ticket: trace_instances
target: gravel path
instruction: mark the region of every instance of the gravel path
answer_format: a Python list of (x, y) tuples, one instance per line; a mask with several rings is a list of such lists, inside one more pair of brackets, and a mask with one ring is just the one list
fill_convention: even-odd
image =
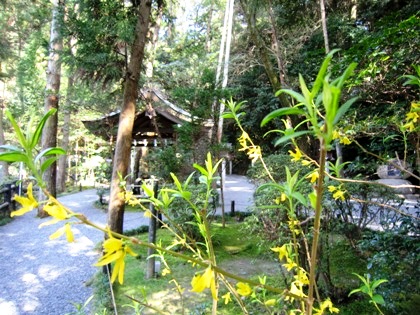
[[(61, 227), (60, 223), (39, 229), (38, 225), (51, 219), (50, 218), (40, 219), (36, 217), (34, 211), (20, 217), (16, 217), (11, 223), (0, 227), (0, 268), (2, 275), (0, 282), (0, 315), (63, 315), (77, 311), (73, 303), (83, 304), (92, 294), (92, 289), (86, 285), (98, 269), (92, 265), (96, 262), (99, 254), (94, 249), (95, 245), (103, 239), (103, 234), (95, 229), (80, 225), (72, 226), (76, 242), (68, 243), (64, 236), (56, 240), (50, 241), (48, 236)], [(244, 176), (228, 175), (225, 182), (224, 198), (226, 214), (230, 211), (231, 200), (235, 200), (235, 211), (246, 211), (247, 207), (251, 205), (254, 186), (248, 182)], [(106, 214), (93, 206), (94, 202), (98, 197), (95, 190), (88, 190), (59, 198), (64, 204), (76, 212), (83, 213), (93, 222), (104, 225), (106, 221)], [(127, 212), (124, 219), (124, 229), (129, 230), (148, 223), (141, 213)], [(216, 212), (221, 213), (220, 206)]]
[[(62, 315), (76, 311), (73, 303), (83, 304), (92, 294), (92, 289), (86, 285), (98, 269), (93, 266), (99, 255), (94, 249), (95, 245), (103, 239), (103, 234), (95, 229), (80, 225), (72, 226), (76, 241), (68, 244), (64, 237), (51, 241), (47, 238), (61, 225), (59, 224), (38, 228), (39, 224), (50, 220), (50, 218), (40, 219), (35, 217), (35, 211), (20, 217), (16, 217), (11, 223), (0, 227), (0, 269), (2, 273), (0, 284), (0, 315), (24, 315), (28, 314), (45, 315)], [(92, 205), (97, 198), (96, 190), (87, 190), (82, 192), (58, 198), (66, 205), (76, 212), (84, 213), (88, 218), (96, 223), (104, 225), (106, 221), (106, 214)], [(128, 230), (148, 223), (141, 213), (130, 213), (125, 213), (124, 229)]]

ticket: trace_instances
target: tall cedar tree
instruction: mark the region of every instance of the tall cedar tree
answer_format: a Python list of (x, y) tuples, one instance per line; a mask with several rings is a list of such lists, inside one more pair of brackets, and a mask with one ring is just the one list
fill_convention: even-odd
[(132, 138), (132, 133), (138, 95), (138, 87), (140, 76), (140, 71), (143, 63), (146, 41), (149, 30), (152, 0), (142, 0), (137, 11), (137, 21), (135, 31), (135, 39), (131, 46), (131, 50), (130, 59), (126, 73), (125, 80), (123, 103), (120, 115), (114, 158), (110, 196), (108, 211), (108, 225), (111, 230), (120, 233), (123, 231), (123, 223), (125, 204), (125, 200), (118, 196), (121, 191), (120, 182), (120, 178), (125, 178), (129, 166)]

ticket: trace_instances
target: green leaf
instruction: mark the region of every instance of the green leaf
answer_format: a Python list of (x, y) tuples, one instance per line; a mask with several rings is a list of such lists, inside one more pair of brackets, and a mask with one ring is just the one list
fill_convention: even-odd
[(311, 116), (313, 115), (312, 98), (311, 92), (310, 92), (302, 75), (300, 74), (299, 73), (299, 78), (300, 88), (305, 99), (305, 103), (304, 103), (308, 109), (309, 112)]
[(209, 175), (208, 171), (203, 167), (201, 165), (194, 163), (193, 166), (195, 168), (199, 171), (202, 175), (207, 176)]
[(54, 115), (57, 111), (57, 109), (56, 108), (52, 108), (45, 114), (39, 123), (32, 137), (30, 144), (30, 148), (31, 150), (34, 149), (38, 142), (42, 134), (42, 131), (47, 120), (50, 116)]
[(373, 301), (378, 304), (382, 304), (381, 305), (385, 303), (385, 302), (382, 296), (378, 294), (374, 294), (372, 297), (372, 301)]
[(257, 187), (256, 192), (260, 192), (258, 191), (268, 188), (273, 188), (281, 190), (279, 191), (284, 191), (284, 187), (281, 185), (277, 183), (276, 183), (268, 182), (270, 183), (266, 183), (261, 185)]
[(345, 102), (342, 106), (340, 106), (335, 116), (333, 124), (337, 124), (341, 118), (348, 110), (358, 99), (358, 97), (354, 97)]
[(275, 95), (277, 96), (281, 94), (281, 93), (285, 93), (288, 94), (295, 99), (298, 103), (305, 104), (305, 100), (306, 101), (303, 95), (297, 92), (290, 89), (282, 89), (278, 91), (277, 91)]
[(43, 173), (59, 158), (56, 156), (52, 156), (54, 157), (51, 157), (47, 159), (42, 163), (40, 168), (42, 173)]
[(349, 294), (348, 296), (350, 296), (355, 293), (360, 292), (361, 292), (361, 289), (359, 288), (352, 290)]
[(189, 201), (191, 199), (192, 193), (188, 191), (183, 191), (181, 194), (181, 195), (185, 200)]
[(10, 111), (6, 110), (5, 113), (5, 114), (11, 123), (14, 129), (19, 142), (24, 149), (27, 149), (27, 145), (26, 140), (20, 128), (17, 124)]
[(1, 145), (0, 148), (1, 149), (5, 150), (5, 152), (13, 151), (14, 152), (23, 152), (21, 148), (11, 145)]
[(368, 278), (369, 277), (368, 275), (366, 279), (365, 277), (358, 275), (360, 274), (355, 273), (351, 273), (354, 275), (358, 277), (362, 282), (365, 286), (369, 287)]
[(22, 162), (26, 163), (28, 160), (28, 159), (25, 153), (16, 151), (14, 152), (1, 152), (0, 155), (0, 161), (11, 162)]
[(203, 175), (199, 177), (199, 182), (203, 184), (207, 184), (207, 180), (208, 181), (206, 176)]
[(192, 172), (185, 181), (183, 187), (183, 189), (186, 189), (189, 185), (189, 184), (193, 178), (193, 177), (195, 174), (195, 172)]
[(152, 197), (154, 196), (154, 191), (153, 187), (146, 184), (146, 182), (143, 182), (143, 184), (141, 186), (143, 190), (147, 196)]
[(307, 201), (305, 197), (300, 193), (298, 192), (293, 192), (291, 196), (297, 200), (303, 205), (307, 205)]
[(171, 172), (170, 174), (174, 182), (174, 183), (180, 192), (183, 190), (182, 187), (181, 183), (180, 182), (175, 174)]
[[(312, 191), (308, 196), (310, 201), (311, 207), (315, 209), (316, 208), (316, 204), (317, 196), (315, 191)], [(352, 295), (352, 292), (351, 293)]]
[(302, 135), (311, 133), (310, 129), (305, 131), (301, 131), (295, 132), (292, 134), (284, 136), (277, 140), (274, 145), (277, 146), (283, 143), (287, 142), (292, 139), (298, 137)]
[(354, 70), (357, 67), (357, 63), (351, 63), (346, 69), (344, 73), (340, 76), (338, 81), (336, 85), (340, 90), (344, 85), (345, 81), (353, 74)]
[(35, 159), (35, 163), (38, 163), (43, 157), (53, 155), (62, 155), (66, 154), (66, 151), (63, 149), (58, 147), (54, 147), (52, 148), (48, 148), (44, 150), (37, 155)]
[(371, 287), (372, 291), (376, 289), (379, 285), (383, 283), (388, 282), (388, 280), (384, 279), (379, 279), (374, 281), (373, 281), (371, 285)]
[(226, 112), (222, 114), (222, 118), (227, 119), (234, 119), (235, 117), (235, 115), (231, 112)]
[(265, 126), (268, 122), (275, 118), (282, 116), (289, 115), (295, 115), (300, 114), (304, 115), (305, 113), (304, 111), (294, 107), (290, 107), (292, 108), (281, 108), (273, 111), (267, 115), (265, 116), (260, 125), (261, 125), (261, 127)]
[(322, 64), (316, 78), (311, 92), (312, 98), (314, 98), (318, 93), (322, 86), (324, 79), (326, 73), (330, 62), (334, 53), (338, 51), (338, 49), (334, 49), (327, 55)]

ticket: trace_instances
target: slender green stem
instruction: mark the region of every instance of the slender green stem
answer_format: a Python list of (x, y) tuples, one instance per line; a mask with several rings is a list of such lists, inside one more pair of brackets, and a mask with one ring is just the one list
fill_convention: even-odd
[(309, 289), (307, 302), (308, 306), (306, 313), (308, 315), (312, 315), (312, 310), (314, 299), (314, 291), (316, 279), (315, 278), (316, 275), (317, 259), (318, 246), (320, 230), (320, 223), (322, 208), (321, 202), (322, 202), (323, 189), (325, 168), (326, 156), (326, 151), (325, 140), (322, 138), (320, 138), (320, 148), (319, 171), (319, 177), (317, 182), (316, 193), (315, 218), (314, 220), (313, 237), (311, 252), (310, 268), (309, 281)]

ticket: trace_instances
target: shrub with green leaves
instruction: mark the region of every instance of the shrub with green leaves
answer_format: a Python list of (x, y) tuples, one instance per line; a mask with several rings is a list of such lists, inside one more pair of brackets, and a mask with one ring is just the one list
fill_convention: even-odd
[[(264, 159), (268, 170), (272, 175), (275, 181), (279, 182), (283, 182), (285, 180), (286, 176), (285, 166), (287, 166), (291, 172), (294, 173), (300, 169), (304, 174), (309, 172), (310, 168), (306, 166), (303, 166), (299, 163), (292, 162), (289, 154), (274, 154), (266, 157)], [(270, 179), (261, 162), (262, 161), (257, 161), (254, 165), (250, 167), (247, 173), (247, 176), (256, 182), (260, 183), (269, 182)]]
[(418, 311), (420, 304), (420, 300), (418, 274), (418, 263), (420, 259), (420, 244), (418, 238), (420, 231), (419, 217), (405, 217), (401, 220), (401, 224), (392, 230), (384, 232), (374, 231), (365, 233), (362, 240), (358, 244), (358, 248), (363, 252), (368, 254), (368, 268), (374, 279), (388, 279), (388, 283), (383, 285), (378, 288), (378, 292), (383, 296), (386, 302), (384, 306), (387, 311), (391, 314), (414, 314)]

